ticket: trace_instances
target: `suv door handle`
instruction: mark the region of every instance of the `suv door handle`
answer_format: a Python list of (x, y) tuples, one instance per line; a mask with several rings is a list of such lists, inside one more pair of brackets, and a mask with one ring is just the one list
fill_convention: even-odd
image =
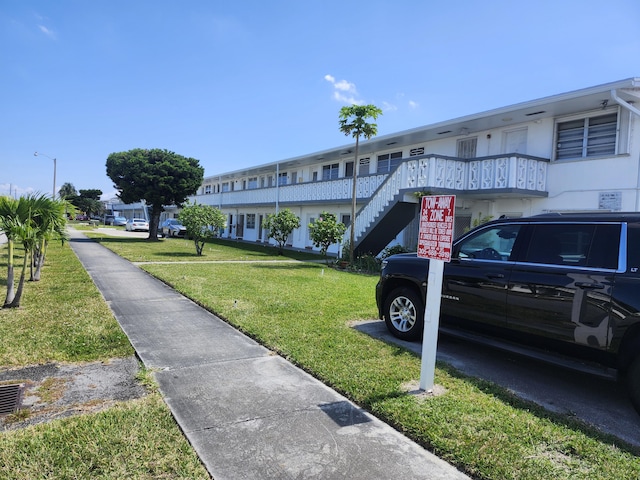
[(586, 289), (603, 289), (604, 285), (597, 283), (577, 282), (574, 284), (578, 287)]

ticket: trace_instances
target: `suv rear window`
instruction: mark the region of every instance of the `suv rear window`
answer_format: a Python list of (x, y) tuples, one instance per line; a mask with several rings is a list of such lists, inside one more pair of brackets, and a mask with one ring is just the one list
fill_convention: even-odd
[(556, 224), (543, 224), (533, 225), (533, 230), (526, 258), (526, 262), (556, 265), (575, 266), (609, 269), (617, 269), (620, 234), (620, 224), (568, 224), (558, 223)]

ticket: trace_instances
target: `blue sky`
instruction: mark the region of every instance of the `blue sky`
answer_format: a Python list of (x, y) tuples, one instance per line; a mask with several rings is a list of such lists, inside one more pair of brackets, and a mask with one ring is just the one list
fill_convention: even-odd
[(378, 120), (378, 133), (382, 135), (534, 99), (640, 75), (640, 3), (636, 0), (539, 0), (526, 2), (459, 0), (455, 2), (352, 0), (240, 0), (227, 2), (208, 0), (60, 0), (54, 1), (0, 0), (0, 194), (52, 191), (53, 161), (34, 152), (57, 158), (57, 187), (68, 181), (78, 189), (100, 188), (107, 196), (116, 193), (104, 167), (109, 153), (138, 148), (164, 148), (199, 160), (207, 176), (301, 155), (352, 143), (338, 129), (338, 110), (351, 102), (376, 104), (385, 112)]

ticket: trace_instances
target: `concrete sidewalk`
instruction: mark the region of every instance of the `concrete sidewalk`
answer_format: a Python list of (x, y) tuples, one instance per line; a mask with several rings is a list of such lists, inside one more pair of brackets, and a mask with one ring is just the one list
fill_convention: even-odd
[(237, 331), (221, 320), (138, 268), (75, 230), (70, 230), (71, 246), (103, 295), (145, 366), (155, 370), (160, 389), (176, 420), (215, 480), (240, 479), (446, 479), (462, 479), (466, 476), (309, 375)]

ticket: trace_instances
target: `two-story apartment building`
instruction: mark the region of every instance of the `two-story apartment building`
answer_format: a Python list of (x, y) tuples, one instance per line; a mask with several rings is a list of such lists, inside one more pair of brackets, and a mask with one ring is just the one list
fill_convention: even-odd
[[(294, 231), (289, 241), (293, 247), (311, 248), (308, 225), (324, 210), (337, 214), (338, 218), (351, 228), (351, 197), (353, 172), (357, 169), (357, 212), (354, 224), (356, 251), (377, 253), (393, 241), (416, 247), (418, 202), (415, 192), (456, 194), (456, 232), (460, 233), (477, 219), (505, 215), (510, 217), (560, 211), (640, 211), (640, 91), (640, 78), (632, 78), (484, 112), (375, 138), (361, 142), (356, 166), (352, 144), (296, 157), (207, 176), (198, 192), (191, 200), (219, 207), (229, 219), (224, 237), (261, 242), (267, 241), (263, 225), (266, 215), (289, 207), (301, 220), (301, 227)], [(338, 252), (335, 244), (330, 251)]]

